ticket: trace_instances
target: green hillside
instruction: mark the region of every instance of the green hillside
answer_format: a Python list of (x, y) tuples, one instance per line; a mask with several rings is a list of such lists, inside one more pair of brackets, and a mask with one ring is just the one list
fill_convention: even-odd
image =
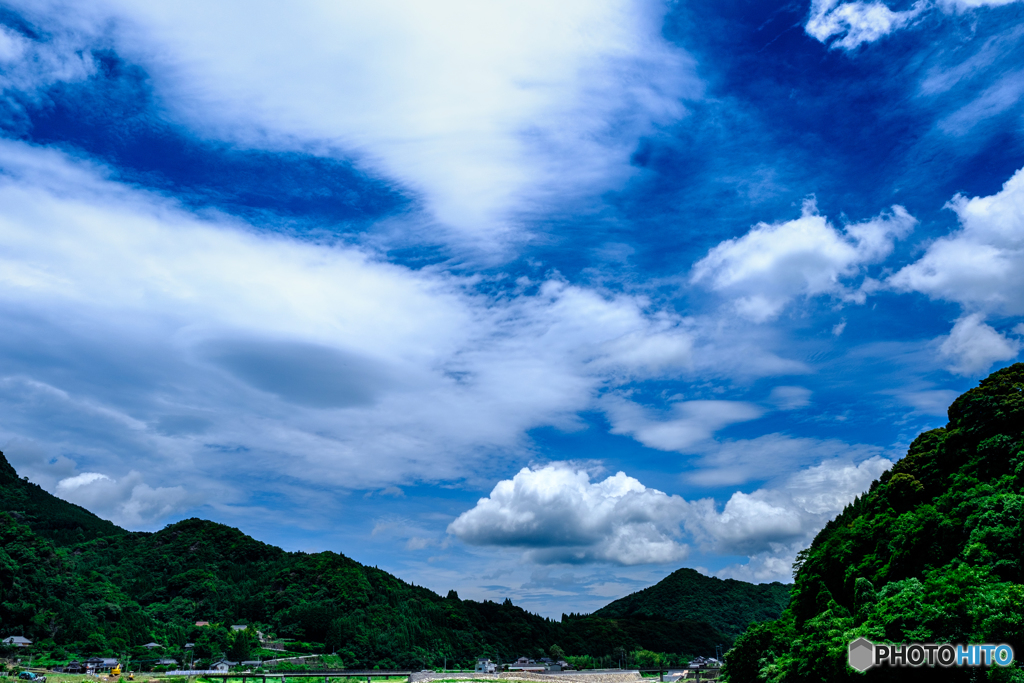
[[(0, 453), (3, 486), (0, 490), (0, 517), (0, 636), (25, 635), (57, 657), (133, 653), (136, 658), (153, 657), (140, 646), (153, 640), (167, 646), (160, 655), (182, 658), (185, 642), (196, 642), (195, 657), (207, 659), (226, 654), (238, 660), (253, 656), (258, 647), (253, 632), (231, 633), (227, 625), (248, 623), (275, 637), (297, 641), (296, 649), (337, 653), (343, 666), (420, 669), (447, 661), (468, 664), (481, 653), (506, 662), (521, 655), (542, 656), (556, 646), (585, 666), (611, 665), (621, 649), (654, 664), (650, 651), (673, 654), (675, 662), (697, 654), (714, 654), (715, 646), (732, 640), (705, 621), (688, 618), (572, 616), (558, 622), (528, 613), (507, 600), (502, 603), (460, 600), (454, 590), (444, 597), (336, 553), (291, 553), (258, 541), (233, 528), (200, 519), (184, 520), (155, 533), (129, 533), (20, 479)], [(211, 627), (195, 627), (196, 620), (213, 622)]]
[[(860, 680), (862, 676), (846, 665), (848, 643), (862, 636), (875, 643), (1009, 643), (1024, 658), (1024, 363), (996, 372), (956, 400), (949, 409), (947, 426), (919, 435), (905, 456), (820, 532), (809, 549), (799, 555), (792, 602), (780, 620), (750, 628), (726, 656), (728, 680), (738, 683), (757, 681), (787, 682)], [(876, 681), (962, 681), (985, 680), (1024, 681), (1024, 669), (870, 668), (865, 675)]]
[(0, 510), (6, 511), (16, 519), (26, 524), (37, 534), (61, 544), (78, 542), (125, 532), (120, 528), (84, 509), (55, 497), (33, 484), (19, 478), (16, 472), (0, 452)]
[(791, 586), (776, 582), (768, 584), (753, 584), (731, 579), (724, 580), (703, 575), (692, 569), (685, 568), (676, 571), (655, 585), (615, 601), (595, 612), (594, 617), (623, 618), (641, 615), (660, 617), (673, 620), (684, 619), (697, 619), (710, 623), (723, 633), (735, 638), (752, 622), (760, 622), (778, 618), (789, 602)]

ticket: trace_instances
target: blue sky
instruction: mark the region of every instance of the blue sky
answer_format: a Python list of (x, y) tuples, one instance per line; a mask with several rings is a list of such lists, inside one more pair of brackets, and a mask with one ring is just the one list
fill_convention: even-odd
[(943, 424), (948, 402), (990, 371), (1020, 359), (1024, 327), (1024, 4), (1004, 0), (772, 3), (639, 1), (437, 3), (134, 3), (8, 2), (0, 13), (0, 322), (0, 446), (19, 470), (48, 490), (132, 529), (152, 530), (190, 515), (221, 521), (291, 550), (335, 550), (441, 592), (516, 602), (545, 615), (589, 611), (683, 567), (754, 581), (788, 580), (793, 557), (829, 519), (903, 453), (917, 432)]

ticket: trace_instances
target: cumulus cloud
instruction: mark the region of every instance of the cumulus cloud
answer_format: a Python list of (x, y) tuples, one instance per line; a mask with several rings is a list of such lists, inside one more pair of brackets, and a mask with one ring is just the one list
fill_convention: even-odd
[(550, 199), (603, 191), (635, 172), (629, 161), (638, 138), (686, 113), (680, 100), (700, 93), (691, 58), (660, 35), (664, 5), (641, 0), (502, 1), (477, 4), (391, 0), (372, 3), (291, 2), (287, 8), (272, 2), (204, 2), (142, 3), (107, 0), (92, 3), (16, 2), (40, 26), (60, 25), (87, 47), (113, 45), (119, 55), (145, 68), (165, 114), (202, 135), (252, 147), (308, 151), (356, 159), (360, 167), (397, 181), (419, 197), (435, 221), (431, 234), (450, 227), (453, 242), (491, 243), (508, 237), (524, 207), (543, 206)]
[(673, 404), (666, 415), (661, 415), (638, 404), (618, 396), (607, 396), (601, 404), (612, 424), (611, 433), (629, 435), (646, 446), (667, 451), (685, 451), (698, 444), (711, 438), (715, 432), (731, 424), (755, 419), (764, 414), (765, 410), (757, 405), (745, 402), (717, 400), (680, 401)]
[(144, 483), (142, 474), (133, 470), (120, 479), (114, 479), (104, 474), (93, 472), (86, 472), (58, 481), (55, 492), (58, 496), (68, 501), (82, 506), (116, 524), (130, 528), (150, 527), (200, 502), (202, 498), (195, 492), (189, 492), (182, 486), (154, 488)]
[(839, 0), (813, 0), (810, 15), (805, 26), (806, 33), (823, 43), (830, 43), (830, 48), (835, 49), (853, 50), (865, 43), (873, 42), (893, 32), (906, 26), (920, 15), (928, 5), (922, 1), (916, 2), (911, 9), (904, 11), (894, 11), (882, 2), (843, 2)]
[(1008, 180), (999, 192), (989, 196), (969, 198), (958, 195), (947, 205), (956, 212), (961, 227), (930, 244), (921, 258), (903, 268), (888, 279), (888, 285), (899, 291), (917, 291), (935, 299), (959, 303), (965, 310), (949, 334), (939, 340), (939, 354), (950, 361), (949, 369), (956, 374), (973, 375), (986, 371), (994, 362), (1013, 359), (1020, 352), (1021, 344), (996, 330), (984, 321), (989, 316), (1024, 316), (1024, 169), (1020, 169)]
[(715, 573), (720, 578), (730, 578), (753, 583), (766, 583), (774, 581), (788, 583), (792, 581), (793, 575), (793, 565), (797, 553), (807, 545), (802, 542), (798, 542), (787, 545), (780, 545), (777, 550), (758, 553), (747, 558), (747, 562), (731, 564)]
[(806, 201), (800, 218), (777, 224), (760, 223), (743, 236), (723, 241), (693, 266), (691, 277), (693, 283), (703, 284), (731, 298), (736, 312), (759, 323), (775, 318), (791, 300), (799, 296), (829, 295), (845, 301), (863, 303), (866, 293), (841, 282), (857, 275), (864, 266), (884, 260), (893, 250), (895, 240), (910, 233), (917, 221), (900, 205), (867, 222), (847, 225), (840, 232), (819, 214), (813, 201)]
[(499, 481), (488, 497), (479, 500), (475, 507), (461, 514), (448, 528), (449, 532), (468, 544), (506, 546), (526, 549), (528, 558), (539, 563), (609, 562), (626, 565), (679, 561), (687, 556), (687, 546), (679, 542), (680, 526), (688, 505), (682, 498), (647, 488), (637, 480), (620, 472), (601, 481), (592, 481), (587, 471), (560, 463), (534, 469), (524, 468), (510, 480)]
[(703, 548), (722, 554), (741, 554), (753, 558), (765, 556), (785, 557), (794, 544), (805, 547), (824, 524), (870, 485), (892, 462), (880, 456), (874, 456), (857, 464), (845, 458), (834, 458), (799, 471), (783, 480), (777, 487), (759, 489), (749, 494), (735, 492), (720, 510), (711, 498), (696, 501), (686, 523), (686, 528)]
[(688, 555), (691, 541), (712, 554), (749, 556), (750, 563), (729, 568), (726, 573), (754, 575), (759, 580), (788, 580), (792, 554), (809, 543), (820, 528), (893, 463), (877, 455), (857, 463), (847, 457), (829, 459), (784, 478), (773, 487), (759, 489), (749, 494), (737, 491), (721, 507), (710, 498), (691, 501), (653, 489), (621, 472), (597, 482), (587, 471), (568, 463), (557, 463), (535, 468), (524, 468), (510, 480), (500, 481), (489, 494), (448, 526), (449, 533), (470, 545), (516, 548), (525, 551), (526, 560), (542, 564), (600, 562), (627, 565), (680, 561)]
[(947, 205), (957, 214), (961, 228), (931, 243), (920, 259), (897, 272), (887, 282), (897, 290), (921, 292), (933, 298), (956, 302), (970, 309), (1005, 315), (1024, 315), (1024, 168), (1014, 174), (997, 194), (969, 199), (959, 194)]
[(959, 319), (939, 347), (940, 354), (952, 362), (947, 368), (952, 372), (962, 375), (975, 375), (987, 372), (994, 362), (1015, 359), (1022, 347), (1021, 342), (1007, 337), (983, 322), (981, 314), (972, 314)]

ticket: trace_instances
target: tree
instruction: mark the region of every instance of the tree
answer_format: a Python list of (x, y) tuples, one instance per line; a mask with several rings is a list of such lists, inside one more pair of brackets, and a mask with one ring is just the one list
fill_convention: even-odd
[(228, 653), (229, 658), (236, 661), (243, 661), (251, 659), (252, 655), (252, 651), (258, 648), (259, 644), (258, 638), (252, 626), (248, 626), (246, 629), (233, 632)]

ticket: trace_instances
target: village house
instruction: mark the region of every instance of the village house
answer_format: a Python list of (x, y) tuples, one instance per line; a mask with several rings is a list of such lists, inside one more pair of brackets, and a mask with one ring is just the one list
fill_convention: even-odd
[(475, 669), (475, 673), (496, 673), (496, 663), (487, 658), (478, 658)]
[(507, 671), (538, 672), (542, 672), (546, 670), (546, 667), (544, 663), (539, 663), (526, 657), (521, 657), (507, 667)]
[(87, 672), (94, 673), (105, 671), (109, 671), (119, 664), (117, 658), (105, 658), (93, 657), (85, 661)]
[(231, 661), (226, 659), (221, 659), (211, 665), (210, 669), (223, 673), (229, 672), (230, 668), (238, 665), (238, 662)]
[(144, 645), (142, 646), (150, 650), (154, 649), (155, 648), (162, 648), (163, 646), (155, 642), (151, 642)]
[(6, 645), (12, 645), (19, 648), (30, 647), (33, 643), (28, 639), (21, 636), (11, 636), (6, 638), (2, 642)]

